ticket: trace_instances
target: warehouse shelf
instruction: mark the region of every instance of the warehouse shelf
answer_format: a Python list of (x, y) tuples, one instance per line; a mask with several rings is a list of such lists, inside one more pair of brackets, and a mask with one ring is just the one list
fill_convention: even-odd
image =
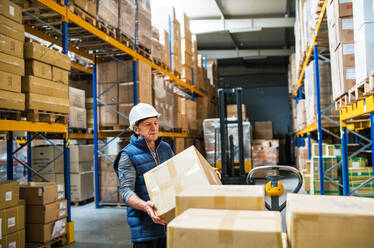
[(39, 122), (26, 121), (6, 120), (0, 120), (0, 130), (3, 131), (22, 131), (37, 132), (41, 132), (62, 133), (66, 133), (68, 129), (68, 125), (66, 124), (55, 123)]
[(300, 73), (298, 79), (294, 92), (293, 91), (294, 96), (297, 96), (299, 91), (299, 87), (302, 87), (304, 77), (304, 73), (307, 66), (308, 66), (309, 62), (313, 55), (313, 50), (318, 38), (318, 33), (321, 25), (325, 16), (326, 12), (327, 2), (328, 4), (329, 0), (324, 0), (320, 13), (316, 27), (316, 29), (312, 39), (311, 45), (309, 45)]
[[(339, 111), (340, 113), (340, 117), (341, 121), (346, 121), (350, 119), (353, 119), (365, 116), (368, 118), (371, 112), (374, 112), (374, 96), (372, 95), (371, 95), (351, 105), (346, 107)], [(367, 120), (368, 119), (363, 119), (363, 121)]]

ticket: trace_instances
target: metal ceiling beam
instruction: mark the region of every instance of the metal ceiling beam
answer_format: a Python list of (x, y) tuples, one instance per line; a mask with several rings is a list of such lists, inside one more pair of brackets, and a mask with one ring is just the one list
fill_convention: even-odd
[(295, 17), (280, 17), (278, 18), (258, 18), (224, 19), (200, 19), (190, 20), (190, 28), (192, 33), (195, 34), (209, 33), (218, 32), (224, 32), (222, 31), (233, 33), (247, 32), (260, 31), (264, 28), (280, 28), (293, 27), (295, 22)]
[(221, 50), (199, 50), (199, 53), (208, 58), (226, 59), (229, 58), (237, 58), (242, 57), (246, 59), (260, 59), (272, 56), (277, 56), (275, 57), (282, 56), (289, 56), (291, 52), (290, 51), (289, 49), (235, 49), (223, 49)]
[[(223, 9), (221, 4), (219, 0), (214, 0), (219, 11), (221, 16), (220, 23), (221, 21), (222, 29), (224, 30), (226, 29), (225, 24), (225, 18), (226, 20), (225, 14), (224, 14), (222, 9)], [(233, 44), (236, 49), (239, 49), (239, 45), (238, 42), (232, 34), (228, 30), (228, 33)]]

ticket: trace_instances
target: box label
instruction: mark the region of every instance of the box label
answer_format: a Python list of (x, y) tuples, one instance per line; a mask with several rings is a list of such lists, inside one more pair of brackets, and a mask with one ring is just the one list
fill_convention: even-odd
[(342, 19), (342, 29), (345, 30), (353, 30), (353, 18), (350, 18), (346, 19)]
[(62, 184), (58, 184), (58, 186), (57, 184), (58, 192), (64, 192), (64, 185)]
[(346, 3), (352, 3), (352, 0), (339, 0), (340, 5), (341, 4)]
[(17, 248), (17, 244), (16, 241), (12, 241), (14, 242), (9, 243), (8, 248)]
[(334, 152), (334, 156), (341, 156), (341, 150), (337, 149), (335, 149)]
[(354, 80), (355, 78), (355, 69), (353, 68), (348, 68), (350, 69), (346, 69), (346, 77), (344, 77), (348, 80)]
[(360, 163), (357, 161), (353, 162), (352, 163), (352, 168), (360, 168)]
[(15, 222), (15, 217), (12, 217), (8, 219), (8, 228), (10, 228), (14, 226), (15, 226), (16, 220)]
[(12, 199), (12, 191), (9, 191), (5, 193), (5, 201), (11, 201)]
[(39, 188), (38, 191), (38, 196), (41, 197), (43, 192), (42, 188)]
[(62, 209), (66, 209), (66, 202), (61, 202), (59, 208)]
[(343, 55), (354, 54), (354, 44), (343, 44)]
[(9, 6), (9, 14), (12, 16), (16, 15), (15, 14), (15, 10), (13, 6)]
[(53, 228), (52, 235), (52, 239), (57, 237), (60, 236), (65, 233), (65, 219), (61, 219), (61, 220), (56, 221)]
[(66, 210), (64, 209), (63, 209), (59, 211), (59, 216), (61, 217), (65, 215), (66, 214)]
[(60, 199), (64, 199), (64, 193), (62, 192), (58, 192), (58, 197), (59, 201)]

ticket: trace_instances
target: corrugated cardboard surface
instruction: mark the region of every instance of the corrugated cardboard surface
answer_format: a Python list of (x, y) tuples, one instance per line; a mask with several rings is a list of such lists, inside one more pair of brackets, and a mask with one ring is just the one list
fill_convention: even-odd
[(201, 209), (189, 209), (168, 224), (167, 239), (167, 248), (174, 248), (190, 247), (199, 248), (211, 247), (224, 248), (229, 247), (242, 248), (262, 248), (267, 247), (282, 248), (282, 220), (280, 212), (264, 211), (219, 210)]
[(37, 183), (33, 182), (28, 184), (20, 186), (20, 198), (26, 200), (26, 204), (29, 205), (43, 205), (64, 199), (65, 195), (64, 190), (64, 185), (60, 183), (61, 184), (53, 183)]
[(135, 4), (135, 0), (120, 0), (119, 3), (119, 28), (121, 32), (121, 33), (125, 34), (127, 38), (133, 41), (134, 40), (135, 28), (135, 15), (136, 11), (135, 9), (136, 5)]
[(25, 31), (24, 26), (5, 17), (1, 15), (0, 16), (0, 33), (17, 40), (23, 42), (25, 38)]
[(44, 243), (61, 236), (65, 234), (66, 232), (66, 218), (64, 218), (53, 222), (52, 222), (45, 224), (28, 224), (26, 227), (26, 241), (29, 242), (39, 242)]
[(296, 248), (301, 247), (305, 248), (314, 247), (329, 247), (333, 248), (337, 247), (341, 248), (356, 247), (372, 247), (374, 242), (374, 237), (372, 234), (372, 229), (374, 221), (374, 200), (368, 198), (333, 196), (318, 196), (295, 194), (287, 194), (287, 210), (286, 215), (288, 239), (292, 248)]
[(3, 236), (1, 240), (0, 241), (0, 247), (9, 247), (24, 248), (25, 246), (25, 230), (21, 230), (17, 232), (15, 232), (6, 236)]
[(141, 61), (139, 61), (138, 66), (138, 71), (139, 79), (138, 84), (139, 82), (138, 93), (139, 101), (143, 103), (153, 104), (152, 103), (152, 79), (151, 66)]
[[(238, 113), (237, 109), (237, 105), (227, 105), (227, 117), (231, 117), (236, 118), (238, 117), (237, 113)], [(245, 120), (247, 118), (246, 115), (246, 109), (245, 104), (242, 104), (242, 120)]]
[[(81, 201), (92, 198), (93, 197), (94, 185), (94, 173), (91, 171), (87, 171), (85, 172), (75, 173), (71, 173), (71, 200), (76, 202)], [(58, 182), (64, 181), (64, 174), (60, 173), (59, 173), (55, 175)]]
[(273, 137), (273, 133), (272, 122), (255, 122), (255, 129), (254, 138), (257, 139), (272, 139)]
[[(99, 106), (99, 122), (100, 126), (108, 126), (117, 125), (118, 123), (118, 114), (113, 111), (109, 108), (105, 106)], [(110, 106), (115, 109), (118, 110), (118, 105), (116, 104), (112, 104), (108, 106)]]
[(25, 69), (24, 60), (20, 58), (18, 58), (14, 56), (9, 55), (0, 52), (0, 67), (2, 71), (7, 71), (5, 72), (13, 73), (17, 75), (24, 76), (25, 72)]
[(25, 95), (22, 93), (11, 92), (11, 91), (0, 90), (0, 108), (10, 109), (21, 110), (25, 110)]
[[(104, 92), (105, 90), (106, 92), (102, 95), (101, 95), (99, 99), (105, 103), (108, 104), (116, 104), (118, 101), (118, 90), (119, 86), (118, 85), (114, 85), (111, 83), (102, 83), (98, 84), (98, 94), (100, 94)], [(107, 91), (106, 91), (109, 87), (110, 89)], [(112, 85), (113, 87), (111, 87)]]
[(67, 213), (67, 201), (65, 200), (60, 200), (62, 201), (57, 201), (49, 204), (43, 205), (27, 206), (26, 222), (29, 223), (47, 223), (66, 217)]
[(207, 186), (194, 186), (182, 191), (176, 195), (176, 202), (175, 215), (178, 216), (186, 210), (190, 208), (213, 209), (243, 210), (265, 210), (265, 190), (264, 186), (256, 185), (249, 186), (245, 185), (209, 185)]
[[(119, 112), (123, 114), (128, 117), (129, 117), (129, 114), (133, 106), (133, 104), (120, 104), (118, 106), (119, 108)], [(125, 126), (129, 125), (129, 120), (121, 116), (118, 116), (120, 126), (121, 125), (125, 125)]]
[(21, 42), (19, 41), (4, 35), (0, 34), (0, 51), (9, 55), (15, 56), (19, 58), (23, 58), (23, 42)]
[[(112, 163), (107, 159), (103, 157), (99, 156), (99, 172), (107, 171), (110, 172), (114, 172), (113, 163)], [(112, 159), (115, 160), (116, 156), (108, 156)]]
[(23, 230), (25, 227), (25, 206), (21, 204), (20, 205), (2, 210), (0, 212), (0, 219), (2, 220), (2, 224), (0, 226), (2, 230), (2, 235), (5, 235), (10, 234), (17, 231)]
[(107, 24), (114, 28), (118, 28), (118, 1), (116, 0), (98, 0), (97, 6), (97, 17), (99, 18)]
[(155, 204), (157, 215), (165, 219), (166, 222), (170, 222), (174, 218), (175, 200), (175, 195), (192, 186), (193, 185), (219, 185), (222, 183), (212, 168), (202, 155), (197, 150), (195, 147), (192, 146), (184, 151), (176, 155), (167, 161), (144, 174), (144, 178), (151, 201)]
[(22, 92), (27, 93), (32, 93), (50, 96), (62, 98), (68, 98), (68, 86), (60, 83), (54, 82), (53, 81), (29, 75), (22, 78)]
[(62, 83), (67, 85), (68, 83), (68, 81), (69, 71), (65, 70), (55, 66), (52, 66), (52, 80), (56, 82)]
[(48, 64), (34, 60), (24, 60), (26, 61), (25, 66), (25, 71), (26, 75), (31, 75), (42, 78), (50, 80), (52, 80), (52, 66)]
[(113, 169), (113, 171), (112, 172), (106, 171), (101, 171), (99, 174), (99, 176), (100, 188), (107, 187), (118, 187), (119, 185), (119, 183), (118, 178), (116, 174)]
[(6, 72), (2, 71), (0, 71), (0, 89), (4, 90), (11, 91), (19, 93), (21, 92), (21, 76)]
[(69, 96), (70, 106), (78, 107), (81, 108), (85, 108), (85, 91), (83, 90), (71, 87), (69, 87)]
[(86, 109), (84, 108), (75, 107), (71, 106), (70, 108), (69, 117), (69, 123), (70, 127), (75, 128), (80, 128), (84, 129), (87, 128), (86, 115)]
[[(56, 146), (50, 145), (42, 145), (40, 146), (33, 146), (31, 150), (33, 168), (37, 170), (37, 171), (41, 170), (41, 168), (45, 167), (45, 165), (54, 159), (56, 159), (54, 161), (49, 164), (46, 168), (41, 171), (43, 173), (53, 173), (57, 171), (57, 168), (64, 168), (64, 162), (63, 158), (62, 151), (57, 148)], [(61, 145), (60, 148), (62, 148)]]
[(97, 0), (73, 0), (74, 4), (75, 4), (94, 17), (96, 17), (97, 9)]
[(98, 83), (112, 82), (113, 83), (117, 81), (117, 65), (118, 63), (114, 61), (112, 61), (110, 62), (98, 63), (97, 66), (97, 73)]
[(6, 0), (2, 0), (0, 3), (0, 14), (18, 23), (22, 23), (22, 8), (20, 7), (16, 4), (10, 1)]
[(19, 202), (19, 183), (16, 181), (1, 181), (0, 184), (0, 209), (7, 208), (15, 206), (20, 203)]
[(31, 109), (47, 111), (63, 113), (69, 113), (69, 100), (65, 98), (59, 98), (50, 96), (46, 96), (37, 94), (26, 93), (26, 109)]

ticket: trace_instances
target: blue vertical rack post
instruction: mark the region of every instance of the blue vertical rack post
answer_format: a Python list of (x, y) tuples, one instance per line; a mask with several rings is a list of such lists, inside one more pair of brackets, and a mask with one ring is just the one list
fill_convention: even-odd
[(308, 160), (312, 159), (311, 158), (311, 137), (310, 133), (307, 134), (308, 142)]
[[(32, 167), (31, 149), (31, 133), (29, 132), (27, 132), (27, 143), (28, 141), (27, 148), (27, 162), (28, 166)], [(31, 170), (27, 170), (27, 179), (29, 183), (31, 180)]]
[(95, 207), (97, 208), (101, 207), (99, 205), (100, 199), (99, 178), (99, 173), (98, 168), (99, 170), (98, 157), (98, 127), (97, 100), (97, 82), (96, 78), (97, 72), (96, 57), (95, 55), (95, 60), (93, 66), (93, 75), (92, 79), (93, 85), (93, 108), (94, 128), (94, 166), (95, 174), (94, 172), (95, 180)]
[(344, 126), (342, 126), (341, 131), (341, 141), (342, 169), (343, 189), (343, 194), (344, 196), (348, 196), (349, 194), (349, 185), (348, 166), (348, 156), (347, 137), (346, 132), (347, 134), (347, 128)]
[[(137, 63), (138, 63), (136, 59), (134, 57), (133, 64), (133, 92), (134, 106), (138, 104), (138, 97), (137, 80), (137, 67), (138, 69)], [(139, 1), (135, 0), (135, 20), (134, 39), (134, 49), (136, 52), (137, 46), (138, 28), (138, 2)]]
[(13, 132), (11, 131), (9, 131), (7, 137), (7, 180), (13, 180)]
[(372, 145), (371, 143), (372, 157), (372, 161), (373, 177), (374, 175), (374, 113), (370, 113), (370, 120), (371, 128), (370, 126), (371, 139)]
[(319, 64), (318, 57), (319, 59), (318, 45), (316, 42), (314, 45), (314, 52), (315, 74), (315, 86), (316, 92), (317, 114), (318, 138), (319, 160), (319, 164), (320, 186), (320, 194), (324, 196), (324, 175), (323, 158), (322, 153), (323, 155), (322, 146), (322, 128), (321, 113), (320, 92), (320, 85), (319, 68)]

